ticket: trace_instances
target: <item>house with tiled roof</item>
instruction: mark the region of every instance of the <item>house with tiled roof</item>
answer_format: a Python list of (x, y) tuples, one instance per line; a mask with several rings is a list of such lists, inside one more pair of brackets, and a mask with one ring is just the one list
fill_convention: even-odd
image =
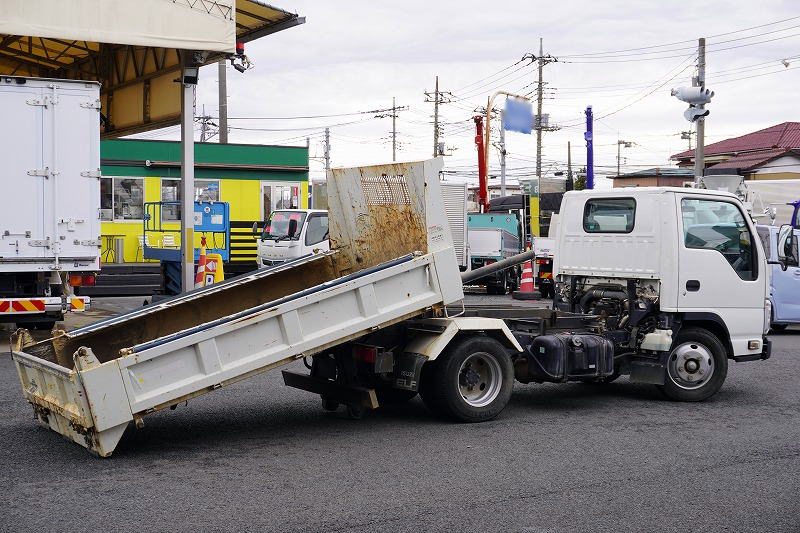
[(694, 181), (694, 173), (693, 169), (669, 167), (657, 167), (623, 174), (609, 177), (613, 180), (614, 187), (634, 187), (657, 186), (683, 187), (685, 183)]
[[(750, 180), (800, 179), (800, 122), (786, 122), (754, 132), (714, 143), (705, 146), (705, 174), (739, 174)], [(677, 160), (679, 168), (691, 168), (694, 164), (694, 150), (674, 154), (670, 159)]]

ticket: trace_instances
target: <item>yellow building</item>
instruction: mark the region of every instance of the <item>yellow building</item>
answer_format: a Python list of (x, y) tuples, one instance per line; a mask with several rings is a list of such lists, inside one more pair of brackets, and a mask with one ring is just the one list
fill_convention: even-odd
[[(195, 199), (228, 202), (230, 206), (231, 226), (231, 261), (244, 267), (256, 259), (255, 241), (250, 230), (254, 222), (261, 222), (273, 209), (306, 208), (308, 200), (308, 147), (204, 143), (196, 143), (195, 148)], [(180, 188), (180, 142), (166, 141), (116, 139), (101, 141), (101, 204), (102, 262), (144, 262), (142, 251), (144, 204), (148, 202), (177, 201)], [(164, 206), (162, 221), (164, 229), (179, 229), (179, 214), (176, 206)], [(171, 233), (155, 238), (148, 232), (149, 246), (171, 246)], [(116, 256), (116, 240), (121, 238), (125, 249), (121, 258)], [(152, 242), (153, 238), (168, 242)]]

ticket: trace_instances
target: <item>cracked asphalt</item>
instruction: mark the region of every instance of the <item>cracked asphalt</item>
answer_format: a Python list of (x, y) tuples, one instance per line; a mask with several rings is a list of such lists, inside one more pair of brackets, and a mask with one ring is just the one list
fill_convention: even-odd
[(724, 389), (710, 401), (698, 404), (669, 403), (651, 386), (630, 384), (624, 377), (611, 385), (516, 385), (510, 406), (495, 421), (469, 425), (433, 419), (418, 398), (401, 407), (373, 412), (357, 422), (321, 410), (318, 397), (283, 386), (280, 371), (269, 372), (145, 418), (144, 429), (129, 428), (112, 459), (99, 459), (34, 422), (30, 406), (24, 401), (10, 356), (0, 353), (0, 483), (6, 493), (0, 512), (0, 525), (4, 531), (454, 531), (800, 531), (800, 329), (775, 336), (772, 360), (731, 364)]

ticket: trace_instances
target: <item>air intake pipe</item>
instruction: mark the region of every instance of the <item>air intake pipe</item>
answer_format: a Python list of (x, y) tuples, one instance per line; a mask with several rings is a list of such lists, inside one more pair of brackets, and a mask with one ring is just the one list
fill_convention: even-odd
[(580, 308), (582, 313), (588, 313), (589, 309), (589, 305), (592, 301), (604, 298), (608, 298), (620, 300), (625, 300), (629, 297), (625, 291), (612, 289), (591, 289), (584, 294), (579, 303)]

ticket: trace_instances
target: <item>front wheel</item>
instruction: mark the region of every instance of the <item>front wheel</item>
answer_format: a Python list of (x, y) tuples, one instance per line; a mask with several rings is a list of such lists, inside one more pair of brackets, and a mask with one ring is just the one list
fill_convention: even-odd
[(668, 398), (679, 401), (703, 401), (718, 392), (726, 378), (728, 363), (725, 348), (717, 337), (704, 329), (690, 327), (680, 331), (675, 340), (667, 364), (665, 384), (658, 387)]
[(773, 324), (775, 323), (771, 324), (770, 329), (774, 332), (782, 332), (786, 330), (788, 326), (788, 324)]
[(457, 420), (467, 422), (479, 422), (489, 420), (495, 417), (504, 409), (510, 398), (512, 392), (514, 371), (512, 363), (502, 344), (492, 338), (480, 336), (472, 336), (456, 340), (436, 361), (427, 363), (423, 373), (420, 393), (424, 402), (432, 411)]

